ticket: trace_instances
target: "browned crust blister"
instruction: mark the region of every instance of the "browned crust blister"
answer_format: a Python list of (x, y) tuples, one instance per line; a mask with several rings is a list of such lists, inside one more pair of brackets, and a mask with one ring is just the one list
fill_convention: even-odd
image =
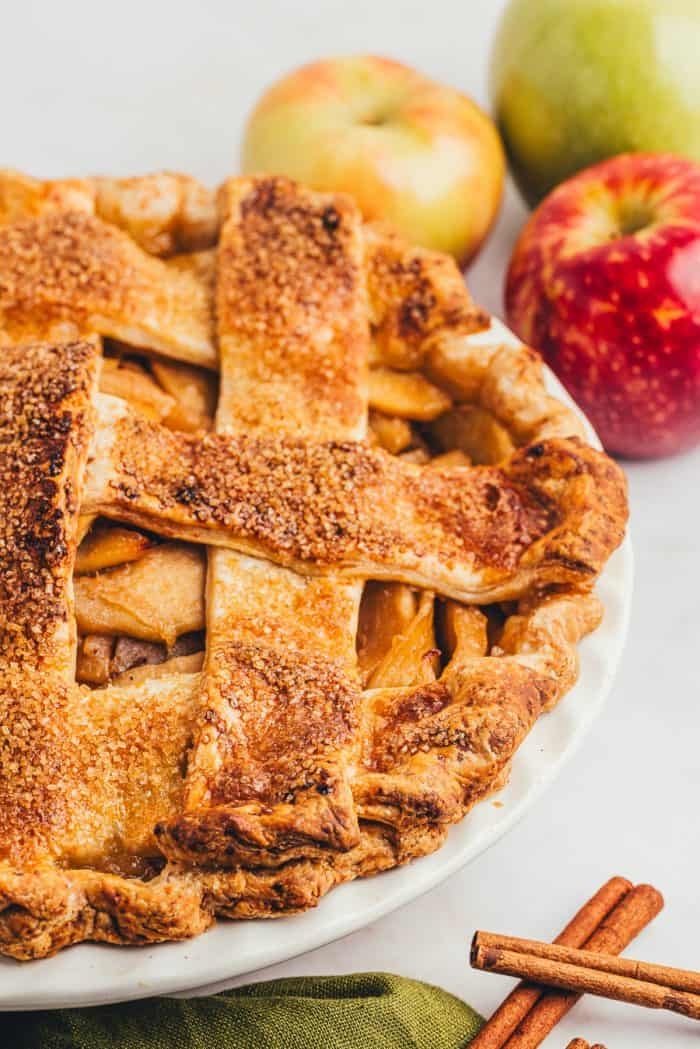
[[(623, 534), (626, 517), (625, 481), (615, 464), (583, 442), (575, 415), (546, 393), (539, 359), (530, 351), (474, 340), (489, 320), (471, 302), (454, 264), (377, 226), (363, 226), (353, 203), (340, 195), (314, 193), (283, 179), (230, 179), (216, 197), (185, 176), (41, 181), (0, 173), (0, 498), (3, 570), (0, 593), (0, 951), (20, 959), (43, 957), (76, 942), (145, 943), (196, 936), (216, 918), (276, 917), (312, 907), (336, 884), (385, 870), (439, 848), (450, 825), (505, 781), (514, 754), (541, 712), (552, 707), (577, 678), (576, 642), (597, 626), (602, 611), (590, 588)], [(79, 511), (99, 512), (210, 547), (206, 662), (203, 674), (175, 674), (127, 687), (90, 691), (73, 683), (75, 638), (71, 581)], [(355, 656), (355, 627), (363, 579), (401, 580), (471, 604), (515, 600), (495, 643), (459, 647), (437, 678), (413, 687), (362, 689)], [(506, 429), (517, 451), (498, 465), (430, 468), (399, 460), (365, 442), (368, 364), (421, 372), (457, 403), (476, 404)], [(222, 370), (216, 434), (185, 435), (142, 420), (118, 399), (96, 395), (99, 341), (55, 342), (66, 333), (111, 336), (147, 350)]]

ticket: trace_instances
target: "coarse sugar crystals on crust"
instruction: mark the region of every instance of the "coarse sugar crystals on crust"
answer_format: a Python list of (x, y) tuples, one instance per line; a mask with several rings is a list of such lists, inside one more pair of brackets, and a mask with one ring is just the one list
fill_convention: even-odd
[(366, 416), (366, 378), (369, 338), (361, 218), (353, 201), (338, 194), (322, 198), (281, 178), (255, 181), (231, 180), (222, 187), (220, 196), (225, 217), (219, 248), (219, 275), (216, 302), (223, 381), (219, 417), (221, 425), (289, 435), (310, 433), (319, 438), (363, 436)]
[[(390, 230), (364, 223), (351, 199), (315, 192), (282, 178), (229, 179), (216, 196), (185, 176), (166, 174), (124, 179), (39, 180), (0, 171), (0, 822), (0, 951), (20, 959), (40, 958), (79, 941), (150, 943), (197, 935), (217, 917), (278, 917), (314, 906), (337, 884), (391, 868), (441, 847), (450, 824), (503, 784), (517, 749), (543, 710), (550, 709), (577, 678), (576, 642), (597, 626), (602, 611), (591, 587), (625, 531), (625, 482), (616, 464), (581, 440), (576, 416), (546, 393), (539, 360), (531, 350), (493, 345), (451, 259), (406, 244)], [(149, 531), (138, 548), (172, 537), (208, 547), (205, 664), (162, 663), (154, 675), (92, 689), (76, 684), (72, 576), (78, 534), (96, 513)], [(101, 349), (137, 376), (142, 389), (157, 387), (156, 355), (221, 372), (215, 432), (174, 430), (168, 417), (148, 418), (137, 398), (97, 391)], [(380, 634), (383, 610), (394, 617), (394, 636), (375, 637), (370, 667), (362, 664), (367, 624)], [(114, 561), (88, 579), (95, 592)], [(201, 572), (190, 599), (203, 607)], [(110, 592), (119, 597), (118, 564)]]
[(0, 604), (3, 614), (0, 626), (0, 660), (4, 663), (35, 664), (64, 675), (70, 672), (72, 653), (68, 605), (77, 518), (83, 475), (94, 418), (93, 397), (97, 379), (98, 351), (93, 343), (79, 342), (63, 346), (39, 344), (4, 349), (0, 356), (0, 555), (3, 561), (0, 582)]
[(52, 781), (65, 768), (75, 769), (71, 745), (64, 735), (74, 657), (75, 628), (71, 613), (71, 578), (79, 501), (93, 418), (92, 400), (97, 375), (98, 353), (96, 345), (84, 342), (60, 346), (38, 344), (9, 348), (0, 357), (0, 552), (3, 561), (0, 579), (0, 784), (0, 844), (11, 854), (19, 842), (41, 839), (65, 818), (65, 799), (60, 790), (53, 792)]
[(611, 545), (621, 539), (625, 497), (619, 470), (600, 453), (577, 440), (554, 439), (517, 452), (504, 466), (429, 470), (399, 460), (362, 442), (309, 441), (228, 433), (193, 438), (125, 414), (115, 424), (113, 436), (90, 466), (85, 503), (87, 511), (104, 513), (185, 539), (192, 538), (278, 561), (305, 573), (334, 572), (366, 578), (401, 578), (467, 600), (515, 598), (534, 585), (562, 584), (587, 585), (596, 577)]
[[(362, 588), (360, 583), (300, 578), (282, 564), (260, 573), (257, 562), (220, 548), (209, 556), (208, 648), (203, 709), (188, 771), (185, 814), (159, 827), (161, 847), (172, 858), (215, 858), (223, 866), (246, 864), (277, 867), (290, 860), (345, 851), (358, 843), (360, 834), (349, 772), (358, 746), (360, 692), (353, 638)], [(192, 507), (199, 526), (207, 513), (197, 497), (199, 466), (207, 459), (202, 475), (210, 509), (255, 522), (264, 533), (280, 530), (286, 542), (307, 535), (302, 505), (284, 519), (275, 488), (287, 488), (294, 499), (294, 478), (288, 464), (292, 444), (310, 450), (328, 438), (347, 439), (364, 434), (366, 415), (366, 370), (369, 342), (361, 218), (355, 204), (340, 195), (316, 194), (281, 178), (255, 181), (231, 180), (221, 190), (223, 222), (220, 240), (217, 309), (222, 387), (211, 454), (196, 451), (190, 463), (195, 484), (178, 487), (175, 500)], [(221, 450), (239, 441), (250, 442), (250, 455), (241, 448), (238, 473), (244, 490), (260, 469), (269, 482), (249, 500), (228, 497), (230, 476), (236, 469)], [(267, 432), (278, 433), (283, 447), (266, 460), (261, 444)], [(339, 478), (345, 496), (350, 494), (351, 477)], [(301, 485), (311, 495), (314, 483), (309, 477)]]
[(0, 342), (47, 336), (64, 326), (78, 334), (97, 333), (153, 349), (177, 359), (216, 367), (214, 322), (210, 290), (205, 280), (192, 270), (179, 269), (147, 254), (122, 231), (83, 211), (52, 211), (0, 227)]

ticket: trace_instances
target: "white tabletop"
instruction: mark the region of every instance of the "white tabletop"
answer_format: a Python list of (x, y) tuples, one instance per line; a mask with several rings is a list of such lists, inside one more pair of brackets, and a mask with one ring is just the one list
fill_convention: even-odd
[[(488, 1014), (508, 990), (509, 980), (471, 972), (467, 965), (468, 940), (476, 927), (549, 939), (581, 903), (613, 872), (654, 883), (666, 894), (667, 908), (634, 945), (634, 955), (680, 966), (700, 968), (699, 843), (697, 801), (700, 796), (700, 690), (695, 661), (700, 612), (700, 451), (682, 458), (628, 467), (638, 574), (630, 638), (622, 670), (604, 715), (559, 780), (516, 829), (485, 855), (430, 894), (352, 936), (254, 977), (387, 969), (441, 985)], [(189, 171), (212, 184), (236, 168), (242, 123), (261, 89), (283, 71), (313, 57), (371, 51), (404, 60), (486, 102), (488, 46), (503, 0), (336, 0), (256, 1), (202, 0), (197, 3), (127, 0), (108, 7), (92, 2), (36, 3), (24, 0), (4, 19), (0, 83), (3, 111), (0, 162), (43, 176), (100, 172), (122, 174), (165, 168)], [(697, 1043), (697, 1027), (681, 1018), (587, 998), (547, 1040), (546, 1047), (563, 1047), (575, 1033), (618, 1049), (677, 1049)], [(509, 189), (497, 230), (467, 279), (477, 300), (500, 315), (503, 272), (513, 240), (527, 213)]]

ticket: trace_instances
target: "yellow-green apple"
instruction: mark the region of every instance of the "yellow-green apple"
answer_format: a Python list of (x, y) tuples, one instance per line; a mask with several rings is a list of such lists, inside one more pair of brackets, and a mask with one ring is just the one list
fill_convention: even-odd
[(526, 199), (533, 205), (563, 179), (594, 163), (624, 152), (674, 152), (700, 161), (700, 0), (512, 0), (500, 23), (492, 53), (491, 88), (493, 106), (515, 177)]
[(700, 165), (686, 159), (664, 154), (628, 154), (603, 162), (573, 177), (551, 193), (531, 216), (515, 247), (506, 281), (506, 309), (509, 323), (524, 341), (536, 346), (593, 423), (608, 451), (631, 457), (656, 457), (687, 449), (700, 441)]
[(389, 220), (416, 244), (452, 253), (463, 265), (475, 255), (498, 211), (504, 176), (504, 158), (500, 139), (491, 120), (471, 99), (451, 88), (431, 81), (416, 71), (395, 61), (369, 55), (314, 62), (284, 77), (265, 92), (249, 119), (243, 143), (242, 164), (244, 172), (285, 174), (317, 189), (346, 191), (354, 196), (366, 218)]

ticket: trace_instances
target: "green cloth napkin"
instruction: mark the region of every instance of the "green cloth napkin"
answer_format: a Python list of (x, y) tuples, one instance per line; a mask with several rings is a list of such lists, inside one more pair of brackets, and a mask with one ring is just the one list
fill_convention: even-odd
[(465, 1003), (437, 987), (387, 973), (362, 973), (350, 975), (294, 978), (252, 984), (209, 997), (189, 999), (156, 998), (118, 1005), (35, 1013), (7, 1013), (0, 1016), (0, 1046), (4, 1049), (366, 1049), (463, 1049), (480, 1029), (483, 1019)]

